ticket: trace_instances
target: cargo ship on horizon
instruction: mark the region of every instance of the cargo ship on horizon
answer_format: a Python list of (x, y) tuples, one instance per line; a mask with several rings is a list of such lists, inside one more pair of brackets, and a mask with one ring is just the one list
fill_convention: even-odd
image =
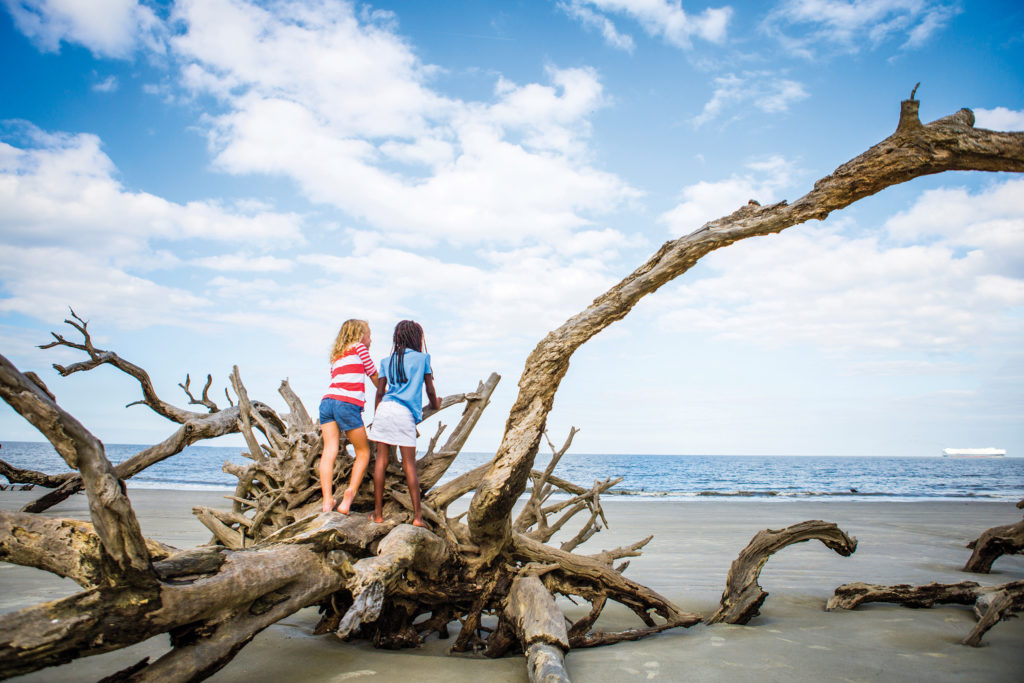
[(985, 448), (944, 448), (942, 452), (943, 457), (960, 458), (977, 458), (1004, 457), (1007, 450), (990, 447)]

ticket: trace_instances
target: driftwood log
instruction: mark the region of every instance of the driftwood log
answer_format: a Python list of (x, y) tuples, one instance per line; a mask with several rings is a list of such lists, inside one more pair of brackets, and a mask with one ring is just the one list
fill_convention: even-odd
[(846, 584), (835, 589), (834, 595), (827, 601), (826, 610), (853, 609), (862, 604), (872, 602), (883, 602), (899, 604), (911, 608), (928, 608), (938, 604), (973, 605), (978, 624), (962, 641), (964, 645), (979, 646), (984, 633), (1001, 620), (1011, 614), (1024, 609), (1024, 581), (1016, 581), (997, 586), (982, 586), (972, 580), (954, 584), (943, 584), (935, 583), (919, 586), (913, 586), (908, 584), (886, 585), (859, 583)]
[[(947, 170), (1024, 171), (1024, 134), (976, 130), (969, 109), (923, 125), (913, 95), (903, 105), (895, 133), (821, 180), (801, 199), (762, 207), (755, 202), (663, 246), (647, 262), (543, 339), (528, 357), (500, 444), (492, 462), (441, 484), (499, 379), (492, 375), (473, 392), (444, 399), (443, 408), (465, 403), (459, 423), (443, 446), (440, 427), (418, 465), (427, 527), (416, 531), (408, 523), (410, 502), (400, 470), (388, 470), (386, 523), (376, 525), (360, 514), (322, 513), (316, 474), (322, 446), (318, 428), (285, 382), (280, 391), (290, 411), (284, 415), (248, 397), (237, 367), (230, 377), (236, 399), (222, 409), (209, 397), (210, 377), (197, 398), (188, 377), (181, 387), (200, 412), (182, 409), (161, 399), (143, 369), (93, 345), (86, 322), (73, 313), (69, 323), (83, 338), (79, 343), (55, 334), (51, 344), (85, 352), (83, 362), (56, 369), (63, 375), (109, 365), (136, 378), (142, 390), (142, 403), (178, 426), (168, 438), (114, 468), (107, 459), (101, 442), (57, 404), (43, 382), (0, 357), (0, 395), (49, 440), (74, 473), (55, 479), (9, 468), (3, 474), (57, 488), (20, 512), (0, 512), (0, 558), (75, 578), (85, 589), (74, 596), (0, 616), (0, 677), (7, 677), (130, 645), (160, 633), (170, 633), (172, 649), (154, 662), (144, 661), (117, 674), (123, 680), (200, 680), (222, 667), (262, 629), (307, 605), (319, 605), (323, 617), (316, 631), (369, 640), (379, 647), (413, 647), (433, 632), (447, 638), (452, 624), (459, 628), (451, 649), (495, 655), (524, 650), (532, 677), (567, 677), (566, 649), (613, 643), (700, 622), (700, 615), (686, 612), (654, 591), (625, 577), (623, 558), (635, 557), (649, 539), (593, 555), (575, 551), (607, 522), (599, 498), (615, 481), (582, 487), (533, 468), (555, 394), (576, 348), (627, 313), (640, 299), (690, 269), (705, 254), (745, 238), (770, 234), (828, 214), (892, 185)], [(214, 534), (210, 545), (181, 551), (143, 539), (122, 480), (202, 439), (233, 432), (244, 435), (251, 465), (224, 467), (239, 480), (229, 511), (198, 507), (194, 513)], [(40, 518), (38, 512), (80, 489), (87, 494), (92, 524)], [(603, 609), (611, 600), (630, 608), (644, 625), (610, 634), (596, 627)], [(567, 627), (558, 616), (555, 594), (590, 603), (590, 612)], [(466, 517), (447, 515), (451, 503), (472, 493)], [(336, 459), (336, 485), (347, 480), (352, 458)], [(517, 518), (511, 513), (532, 480), (534, 488)], [(587, 518), (573, 536), (566, 524), (578, 513)], [(354, 511), (367, 508), (366, 491), (355, 500)], [(558, 548), (547, 543), (557, 535), (564, 539)]]
[(985, 531), (976, 539), (970, 542), (966, 547), (974, 551), (965, 566), (964, 571), (979, 573), (990, 573), (993, 562), (1003, 555), (1024, 553), (1024, 519), (1014, 524), (993, 527)]
[(816, 520), (812, 520), (790, 526), (782, 530), (769, 529), (758, 532), (730, 567), (725, 589), (718, 610), (708, 619), (707, 623), (745, 624), (759, 614), (759, 609), (769, 594), (757, 583), (760, 573), (770, 556), (789, 545), (815, 539), (844, 557), (848, 557), (856, 550), (857, 541), (838, 528), (835, 524)]

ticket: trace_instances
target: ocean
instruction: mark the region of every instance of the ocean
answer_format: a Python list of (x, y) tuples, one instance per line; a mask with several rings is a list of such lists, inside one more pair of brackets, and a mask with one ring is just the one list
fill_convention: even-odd
[[(964, 459), (932, 457), (748, 456), (577, 454), (566, 453), (554, 474), (588, 489), (595, 480), (623, 476), (623, 481), (601, 498), (613, 501), (618, 495), (629, 499), (746, 500), (900, 500), (904, 501), (977, 499), (1016, 501), (1024, 498), (1024, 458), (1012, 457)], [(132, 488), (199, 490), (233, 490), (237, 480), (220, 469), (225, 461), (243, 464), (242, 447), (192, 446), (175, 456), (144, 470), (129, 481)], [(52, 475), (69, 470), (48, 443), (2, 442), (0, 458), (16, 467), (38, 470)], [(467, 452), (459, 456), (442, 481), (446, 481), (490, 460), (491, 454)], [(144, 449), (146, 445), (106, 444), (107, 455), (115, 464)], [(542, 469), (551, 457), (541, 452), (534, 466)]]

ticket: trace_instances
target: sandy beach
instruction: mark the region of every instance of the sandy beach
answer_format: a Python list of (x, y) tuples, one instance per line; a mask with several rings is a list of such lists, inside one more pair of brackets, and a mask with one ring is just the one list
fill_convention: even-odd
[[(1024, 675), (1024, 621), (1016, 619), (995, 625), (978, 649), (958, 644), (975, 624), (970, 609), (956, 605), (917, 610), (891, 605), (869, 605), (850, 612), (824, 612), (824, 604), (836, 586), (849, 582), (912, 583), (975, 581), (989, 585), (1024, 579), (1024, 556), (997, 559), (991, 575), (970, 575), (959, 571), (970, 554), (963, 546), (989, 527), (1017, 521), (1021, 514), (1012, 503), (972, 502), (644, 501), (611, 499), (605, 504), (611, 527), (594, 536), (581, 550), (595, 552), (655, 535), (642, 557), (634, 558), (625, 574), (667, 596), (684, 609), (710, 615), (716, 606), (731, 562), (757, 531), (816, 518), (834, 522), (860, 542), (856, 554), (844, 559), (815, 541), (785, 548), (767, 563), (759, 583), (770, 594), (759, 615), (748, 626), (714, 625), (672, 630), (640, 641), (571, 652), (566, 659), (571, 676), (578, 681), (665, 680), (735, 681), (908, 680), (949, 681), (1019, 681)], [(331, 636), (312, 636), (316, 608), (307, 608), (264, 631), (230, 664), (209, 680), (222, 682), (387, 680), (434, 681), (467, 680), (485, 676), (490, 680), (527, 681), (521, 657), (492, 660), (448, 655), (446, 641), (429, 640), (421, 649), (379, 652), (364, 643), (343, 643)], [(190, 515), (193, 504), (226, 506), (221, 493), (129, 489), (145, 535), (180, 548), (206, 543), (210, 533)], [(76, 584), (38, 570), (0, 563), (0, 613), (76, 593)], [(169, 647), (164, 635), (132, 647), (14, 679), (21, 681), (96, 680), (147, 657), (157, 657)], [(48, 512), (53, 516), (88, 519), (85, 496), (78, 495)], [(612, 629), (640, 624), (627, 610), (609, 608), (597, 625)], [(14, 510), (38, 494), (34, 492), (0, 492), (0, 507)], [(584, 609), (565, 602), (562, 607), (570, 617), (578, 617)]]

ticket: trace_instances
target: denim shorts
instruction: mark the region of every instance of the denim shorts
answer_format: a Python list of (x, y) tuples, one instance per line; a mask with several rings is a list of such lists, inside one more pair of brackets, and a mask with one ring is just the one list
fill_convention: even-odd
[(319, 420), (321, 425), (330, 422), (336, 422), (341, 432), (345, 432), (363, 427), (362, 408), (351, 403), (330, 398), (323, 398), (319, 410)]

